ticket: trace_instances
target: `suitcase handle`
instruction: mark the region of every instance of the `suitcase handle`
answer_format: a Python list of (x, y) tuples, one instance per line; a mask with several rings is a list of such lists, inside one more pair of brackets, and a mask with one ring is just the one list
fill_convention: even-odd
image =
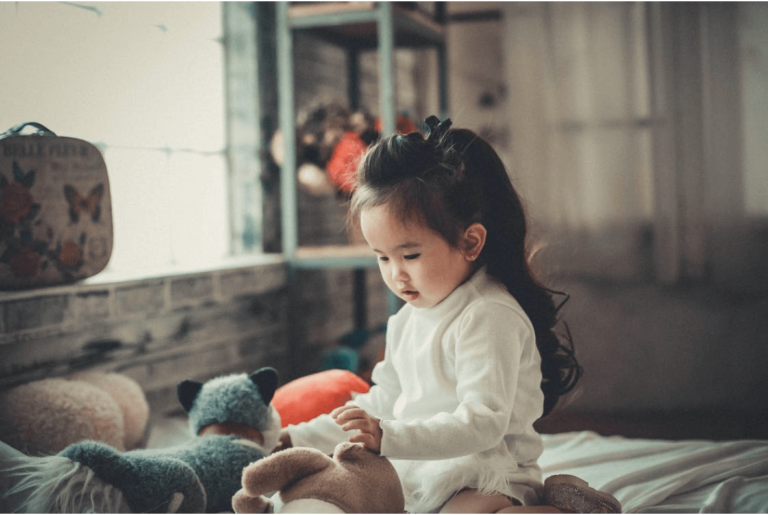
[(32, 134), (34, 135), (43, 136), (56, 136), (56, 134), (43, 125), (39, 123), (35, 122), (25, 122), (14, 126), (9, 129), (5, 132), (0, 135), (0, 139), (7, 137), (21, 135), (22, 130), (28, 126), (34, 127), (38, 131)]

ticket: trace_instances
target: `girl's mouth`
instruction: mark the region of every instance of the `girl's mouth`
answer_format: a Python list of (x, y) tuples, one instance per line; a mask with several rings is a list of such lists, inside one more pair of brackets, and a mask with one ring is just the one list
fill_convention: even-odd
[(407, 290), (405, 290), (401, 292), (401, 294), (402, 298), (407, 301), (411, 302), (418, 298), (419, 294), (417, 291)]

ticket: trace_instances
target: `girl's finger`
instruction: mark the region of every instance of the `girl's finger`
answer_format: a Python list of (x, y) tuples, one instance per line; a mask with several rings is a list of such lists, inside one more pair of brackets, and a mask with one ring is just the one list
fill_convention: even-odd
[(346, 421), (356, 419), (370, 418), (368, 414), (364, 410), (357, 408), (349, 409), (337, 415), (336, 418), (337, 422), (342, 421)]
[(365, 419), (356, 419), (346, 422), (341, 425), (342, 430), (346, 431), (355, 430), (361, 431), (367, 433), (371, 433), (371, 425), (369, 421)]
[(332, 418), (336, 419), (338, 416), (346, 411), (353, 409), (359, 409), (357, 406), (353, 405), (345, 405), (334, 409), (330, 414)]
[(360, 433), (349, 438), (349, 442), (354, 443), (360, 443), (367, 448), (376, 452), (380, 452), (380, 445), (373, 436), (367, 433)]

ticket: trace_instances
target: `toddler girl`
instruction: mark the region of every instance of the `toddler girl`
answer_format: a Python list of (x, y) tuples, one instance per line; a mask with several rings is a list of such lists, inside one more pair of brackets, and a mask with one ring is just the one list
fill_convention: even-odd
[[(573, 477), (557, 478), (546, 498), (557, 506), (540, 507), (541, 471), (536, 462), (544, 446), (532, 423), (552, 409), (560, 396), (573, 388), (581, 372), (571, 348), (562, 345), (552, 330), (558, 315), (550, 292), (533, 278), (526, 256), (526, 223), (522, 205), (498, 156), (488, 143), (469, 130), (450, 129), (450, 120), (427, 119), (430, 132), (426, 140), (419, 132), (389, 137), (371, 147), (360, 162), (349, 214), (360, 223), (364, 237), (377, 257), (384, 283), (407, 304), (388, 321), (385, 359), (374, 367), (371, 390), (329, 414), (285, 429), (282, 440), (285, 446), (312, 446), (330, 454), (341, 441), (358, 442), (390, 459), (399, 474), (409, 512), (485, 512), (566, 509), (616, 511), (618, 503)], [(558, 501), (564, 493), (572, 496), (566, 503)]]

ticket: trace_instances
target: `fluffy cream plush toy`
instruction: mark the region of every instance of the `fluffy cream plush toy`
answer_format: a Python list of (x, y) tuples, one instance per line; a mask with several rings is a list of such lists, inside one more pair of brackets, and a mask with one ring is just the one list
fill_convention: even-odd
[(28, 383), (0, 393), (0, 441), (30, 456), (40, 456), (56, 454), (71, 444), (83, 440), (95, 440), (106, 443), (120, 450), (127, 450), (142, 446), (149, 420), (149, 406), (143, 391), (136, 381), (124, 375), (115, 373), (83, 372), (64, 378), (45, 379)]
[(337, 446), (332, 458), (318, 450), (309, 448), (290, 448), (253, 463), (243, 470), (242, 481), (243, 488), (233, 496), (233, 507), (236, 513), (273, 513), (275, 504), (264, 495), (279, 490), (280, 513), (404, 513), (404, 498), (400, 481), (394, 468), (387, 458), (382, 457), (359, 444), (343, 443)]
[(124, 450), (130, 450), (141, 447), (145, 444), (145, 440), (147, 436), (150, 409), (143, 390), (136, 381), (124, 375), (116, 373), (86, 372), (81, 372), (67, 377), (71, 381), (81, 381), (92, 385), (109, 394), (115, 401), (119, 407), (122, 414), (124, 433)]

